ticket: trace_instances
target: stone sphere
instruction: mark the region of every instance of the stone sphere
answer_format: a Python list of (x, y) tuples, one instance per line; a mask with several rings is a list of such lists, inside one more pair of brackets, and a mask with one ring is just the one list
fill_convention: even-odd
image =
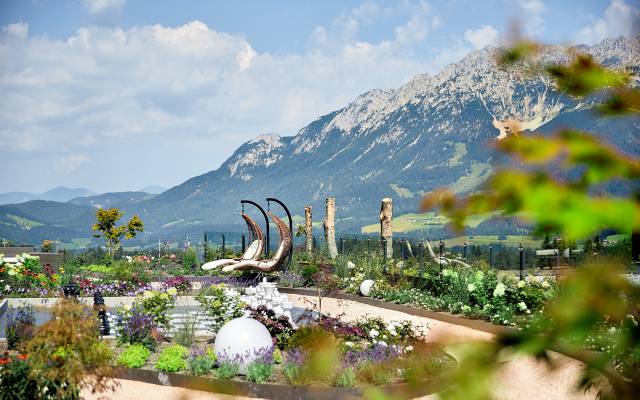
[(261, 352), (267, 351), (273, 347), (272, 338), (267, 328), (261, 323), (251, 318), (241, 317), (232, 320), (226, 323), (219, 331), (215, 339), (214, 348), (215, 353), (218, 360), (239, 360), (240, 374), (246, 374), (247, 366), (259, 356)]
[(368, 280), (363, 281), (360, 286), (360, 291), (362, 295), (367, 297), (370, 296), (371, 291), (375, 283), (373, 280), (368, 279)]

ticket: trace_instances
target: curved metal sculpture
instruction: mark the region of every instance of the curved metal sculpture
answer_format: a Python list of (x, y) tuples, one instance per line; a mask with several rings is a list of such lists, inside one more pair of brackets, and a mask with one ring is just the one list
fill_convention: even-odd
[(269, 216), (272, 218), (278, 229), (280, 237), (280, 243), (277, 250), (271, 259), (259, 261), (257, 260), (245, 260), (223, 267), (222, 272), (228, 272), (238, 270), (245, 270), (249, 269), (261, 272), (271, 272), (277, 269), (284, 264), (292, 247), (292, 239), (291, 232), (285, 223), (272, 213), (268, 212)]
[[(270, 207), (270, 202), (274, 202), (278, 204), (282, 207), (286, 214), (288, 219), (288, 227), (291, 234), (293, 231), (292, 217), (288, 208), (283, 202), (276, 198), (269, 197), (265, 199), (267, 200), (268, 208)], [(286, 265), (284, 271), (288, 272), (289, 269), (292, 262), (293, 250), (293, 240), (291, 246), (289, 253), (285, 262)]]
[(247, 225), (250, 234), (254, 240), (250, 244), (241, 258), (237, 259), (223, 259), (211, 261), (204, 264), (200, 267), (204, 270), (210, 270), (235, 264), (245, 260), (260, 260), (264, 244), (264, 236), (258, 224), (246, 214), (242, 213), (241, 215), (244, 219)]

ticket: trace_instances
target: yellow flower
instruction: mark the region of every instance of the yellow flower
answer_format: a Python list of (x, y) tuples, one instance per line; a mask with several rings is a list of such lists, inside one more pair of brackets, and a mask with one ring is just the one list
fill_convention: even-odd
[(169, 298), (168, 294), (167, 293), (163, 293), (159, 296), (164, 300), (168, 300)]
[(145, 290), (143, 293), (143, 298), (148, 299), (154, 296), (153, 292), (148, 290)]
[(172, 287), (167, 290), (167, 292), (168, 294), (173, 296), (177, 294), (177, 289), (174, 287)]

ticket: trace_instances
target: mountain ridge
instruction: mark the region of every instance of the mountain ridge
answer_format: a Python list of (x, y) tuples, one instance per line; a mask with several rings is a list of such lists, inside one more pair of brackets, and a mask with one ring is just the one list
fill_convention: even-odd
[[(337, 197), (339, 230), (354, 230), (376, 221), (381, 197), (394, 197), (395, 214), (414, 211), (421, 195), (437, 187), (448, 186), (458, 193), (473, 191), (489, 176), (500, 159), (491, 144), (508, 135), (513, 124), (518, 123), (525, 131), (552, 132), (564, 126), (595, 132), (630, 154), (640, 155), (637, 117), (613, 119), (598, 118), (592, 111), (594, 101), (578, 101), (556, 91), (548, 79), (541, 77), (529, 77), (517, 71), (508, 71), (494, 65), (496, 47), (488, 47), (473, 52), (434, 75), (419, 74), (397, 89), (374, 89), (360, 95), (344, 107), (319, 117), (299, 130), (295, 136), (261, 135), (244, 143), (218, 168), (192, 178), (149, 199), (121, 204), (127, 215), (139, 214), (147, 226), (146, 236), (193, 234), (215, 229), (240, 229), (239, 201), (245, 198), (264, 203), (266, 197), (275, 196), (289, 205), (293, 214), (301, 215), (303, 205), (313, 205), (316, 220), (321, 219), (325, 197)], [(618, 37), (580, 48), (608, 66), (629, 69), (637, 77), (640, 72), (640, 39)], [(565, 47), (547, 45), (540, 59), (560, 61), (566, 60)]]

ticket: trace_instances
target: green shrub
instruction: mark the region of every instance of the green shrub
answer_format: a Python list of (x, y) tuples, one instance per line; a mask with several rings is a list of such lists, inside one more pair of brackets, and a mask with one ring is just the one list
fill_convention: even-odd
[(124, 306), (117, 311), (117, 321), (115, 327), (117, 334), (118, 342), (122, 344), (133, 344), (142, 343), (148, 350), (154, 351), (159, 337), (157, 330), (157, 326), (152, 315), (148, 314), (140, 304), (135, 304), (130, 307)]
[(336, 379), (335, 385), (339, 387), (348, 387), (346, 388), (355, 387), (357, 378), (355, 371), (353, 367), (346, 367), (337, 374)]
[(97, 320), (92, 309), (76, 301), (60, 298), (51, 310), (52, 318), (37, 328), (34, 337), (24, 344), (24, 350), (28, 357), (29, 364), (38, 375), (37, 379), (55, 383), (55, 388), (50, 387), (47, 396), (52, 399), (73, 398), (78, 398), (79, 389), (90, 385), (95, 392), (102, 392), (107, 391), (115, 387), (115, 375), (113, 354), (108, 346), (97, 336)]
[(202, 309), (212, 320), (209, 327), (210, 331), (215, 334), (226, 322), (244, 315), (244, 311), (245, 303), (240, 300), (240, 295), (237, 291), (222, 283), (218, 284), (214, 284), (201, 290), (196, 299), (199, 302)]
[(146, 313), (152, 316), (154, 321), (157, 325), (162, 327), (167, 331), (170, 327), (170, 321), (169, 310), (174, 308), (177, 291), (175, 288), (169, 288), (164, 292), (153, 290), (146, 290), (141, 294), (137, 296), (134, 302), (134, 306), (139, 305), (144, 309)]
[(297, 381), (300, 374), (300, 366), (297, 365), (293, 363), (287, 363), (283, 365), (282, 372), (286, 380), (289, 384), (295, 384)]
[(284, 358), (282, 352), (278, 347), (274, 347), (273, 354), (273, 362), (276, 364), (282, 364), (284, 360)]
[(307, 265), (304, 265), (301, 271), (301, 274), (305, 280), (305, 284), (313, 281), (313, 276), (319, 271), (319, 267), (316, 263), (311, 263)]
[(180, 371), (186, 369), (187, 365), (185, 359), (188, 353), (188, 349), (183, 346), (179, 345), (174, 345), (164, 349), (160, 355), (156, 363), (155, 368), (158, 370), (168, 372), (175, 372)]
[(214, 368), (216, 360), (216, 356), (211, 347), (206, 349), (199, 348), (192, 348), (191, 353), (189, 364), (189, 369), (192, 374), (197, 375), (206, 375)]
[(129, 368), (139, 368), (145, 365), (146, 362), (151, 353), (144, 345), (140, 344), (135, 344), (127, 347), (120, 355), (117, 362), (120, 366), (121, 365), (125, 366)]
[(33, 394), (42, 393), (55, 393), (58, 395), (57, 399), (64, 400), (77, 400), (79, 397), (79, 391), (75, 388), (71, 388), (63, 394), (58, 391), (60, 384), (46, 379), (40, 374), (33, 373), (32, 368), (27, 358), (21, 355), (15, 356), (0, 357), (0, 388), (0, 400), (19, 400), (35, 398)]
[(258, 383), (262, 383), (266, 382), (270, 378), (272, 374), (273, 368), (272, 364), (261, 362), (252, 362), (247, 368), (247, 372), (246, 376), (249, 381)]
[(239, 366), (237, 363), (229, 362), (221, 362), (218, 367), (216, 371), (216, 375), (221, 379), (231, 379), (238, 375), (239, 371)]
[(83, 270), (94, 273), (98, 273), (104, 275), (108, 277), (113, 277), (114, 273), (113, 269), (109, 266), (96, 264), (92, 264), (90, 265), (81, 267), (80, 269)]
[(112, 272), (114, 279), (125, 282), (132, 281), (143, 283), (148, 283), (150, 280), (150, 274), (143, 263), (135, 261), (131, 262), (124, 260), (117, 260), (111, 266)]
[(195, 269), (199, 267), (199, 263), (196, 249), (193, 247), (189, 247), (184, 251), (182, 259), (183, 267), (189, 269)]
[(195, 334), (197, 327), (197, 316), (188, 316), (183, 326), (178, 327), (173, 330), (173, 339), (176, 343), (186, 347), (190, 347), (193, 345), (195, 338)]

